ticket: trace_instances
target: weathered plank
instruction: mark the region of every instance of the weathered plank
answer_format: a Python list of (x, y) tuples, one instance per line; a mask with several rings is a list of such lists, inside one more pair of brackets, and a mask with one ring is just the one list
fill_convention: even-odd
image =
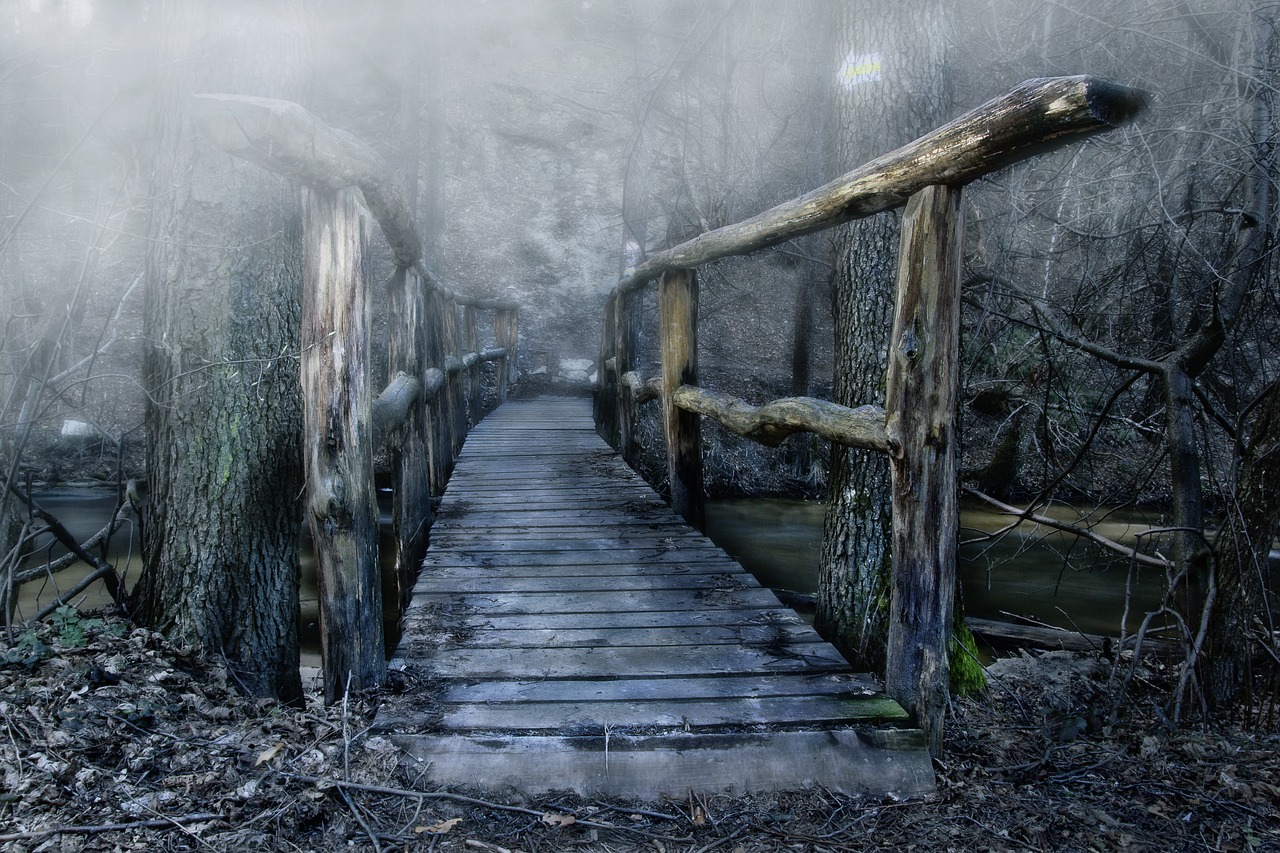
[(436, 785), (474, 785), (482, 779), (486, 787), (536, 793), (562, 789), (611, 796), (657, 799), (666, 794), (687, 798), (689, 790), (742, 793), (806, 788), (816, 784), (847, 793), (911, 795), (933, 789), (933, 774), (919, 734), (911, 730), (839, 729), (819, 732), (782, 732), (722, 734), (686, 733), (651, 736), (618, 733), (581, 737), (495, 735), (390, 736), (413, 757), (413, 773), (424, 773)]
[[(686, 794), (689, 789), (722, 790), (751, 779), (763, 789), (818, 784), (849, 791), (926, 790), (933, 778), (918, 732), (897, 730), (906, 714), (865, 675), (854, 673), (832, 647), (712, 542), (680, 521), (590, 430), (586, 400), (506, 404), (488, 416), (468, 438), (438, 510), (430, 548), (405, 620), (398, 662), (433, 686), (431, 703), (408, 694), (388, 701), (378, 724), (411, 755), (411, 772), (433, 785), (516, 785), (527, 791), (572, 788), (583, 792), (654, 796), (670, 783)], [(604, 748), (605, 729), (619, 738)], [(763, 729), (743, 739), (744, 727)]]

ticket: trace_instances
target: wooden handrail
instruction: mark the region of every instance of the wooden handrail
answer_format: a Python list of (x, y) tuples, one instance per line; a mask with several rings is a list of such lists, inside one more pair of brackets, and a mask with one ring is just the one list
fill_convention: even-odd
[(831, 402), (808, 397), (781, 398), (757, 407), (732, 396), (692, 386), (682, 386), (675, 392), (674, 404), (684, 410), (711, 418), (737, 434), (770, 447), (776, 447), (792, 434), (803, 432), (813, 433), (842, 446), (888, 452), (889, 447), (886, 433), (884, 408), (870, 405), (850, 408)]
[(743, 221), (712, 230), (648, 258), (616, 286), (621, 293), (638, 289), (668, 270), (696, 266), (730, 256), (748, 254), (806, 234), (903, 206), (911, 195), (930, 185), (961, 186), (1033, 155), (1124, 124), (1136, 117), (1148, 102), (1145, 92), (1084, 76), (1032, 79), (896, 150), (875, 159), (825, 185)]
[[(796, 431), (815, 432), (839, 444), (881, 451), (889, 456), (892, 475), (893, 554), (885, 689), (916, 717), (936, 754), (941, 749), (942, 713), (946, 698), (955, 568), (956, 508), (955, 404), (959, 379), (960, 274), (963, 237), (962, 187), (976, 179), (1029, 156), (1126, 123), (1142, 111), (1148, 98), (1140, 91), (1082, 76), (1032, 80), (898, 149), (871, 161), (826, 185), (743, 221), (712, 230), (648, 258), (614, 287), (605, 305), (596, 411), (598, 428), (631, 460), (636, 406), (643, 385), (631, 366), (637, 292), (658, 277), (663, 415), (671, 505), (697, 527), (703, 517), (699, 416), (711, 417), (746, 438), (774, 446)], [(756, 407), (735, 398), (697, 387), (697, 267), (725, 257), (751, 253), (806, 234), (905, 205), (890, 345), (886, 405), (852, 409), (808, 398), (787, 398)]]

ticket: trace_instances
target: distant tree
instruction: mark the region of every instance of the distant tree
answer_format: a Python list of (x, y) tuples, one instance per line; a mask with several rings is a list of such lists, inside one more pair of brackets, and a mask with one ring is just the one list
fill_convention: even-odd
[(299, 3), (265, 6), (243, 0), (210, 4), (164, 0), (155, 11), (158, 33), (151, 225), (147, 266), (146, 353), (148, 498), (144, 532), (145, 569), (135, 591), (137, 618), (180, 643), (225, 659), (234, 678), (249, 693), (296, 701), (302, 696), (298, 666), (298, 556), (301, 422), (297, 360), (301, 272), (299, 192), (286, 182), (213, 150), (192, 126), (191, 94), (212, 91), (300, 99), (304, 28)]

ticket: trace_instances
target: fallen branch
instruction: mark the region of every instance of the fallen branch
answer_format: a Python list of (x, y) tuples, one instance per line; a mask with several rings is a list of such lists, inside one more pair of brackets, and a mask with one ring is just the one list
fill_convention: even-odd
[(1144, 554), (1133, 548), (1103, 536), (1088, 528), (1061, 521), (1004, 503), (975, 489), (964, 487), (963, 492), (981, 500), (1009, 515), (1041, 525), (1065, 532), (1074, 534), (1144, 565), (1164, 569), (1170, 568), (1172, 563), (1164, 558)]
[(137, 829), (169, 829), (188, 824), (212, 821), (225, 821), (227, 816), (219, 814), (193, 814), (181, 816), (121, 823), (84, 826), (66, 825), (44, 829), (0, 835), (0, 843), (37, 839), (52, 835), (92, 835), (118, 831), (125, 831)]

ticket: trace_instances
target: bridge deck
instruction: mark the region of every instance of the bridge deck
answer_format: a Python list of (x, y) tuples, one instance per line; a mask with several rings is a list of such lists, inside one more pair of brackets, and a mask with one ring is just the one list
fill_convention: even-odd
[(932, 788), (932, 769), (920, 733), (902, 725), (904, 713), (865, 676), (852, 672), (838, 653), (731, 558), (679, 519), (595, 434), (586, 400), (546, 398), (505, 404), (470, 433), (444, 496), (397, 654), (415, 688), (390, 701), (379, 714), (380, 726), (406, 751), (406, 762), (430, 784), (653, 797), (665, 792), (790, 789), (816, 783), (849, 792), (914, 792)]

